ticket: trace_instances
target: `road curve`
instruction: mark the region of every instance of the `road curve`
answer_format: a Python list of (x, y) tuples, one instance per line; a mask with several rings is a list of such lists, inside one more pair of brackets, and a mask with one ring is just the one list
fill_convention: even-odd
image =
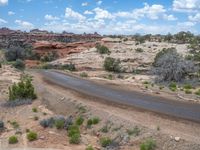
[(79, 78), (67, 75), (53, 71), (45, 70), (46, 71), (41, 71), (41, 75), (45, 76), (45, 79), (53, 83), (54, 84), (74, 90), (79, 92), (85, 94), (106, 100), (112, 102), (120, 103), (123, 104), (140, 108), (142, 109), (151, 111), (156, 112), (167, 115), (180, 118), (197, 122), (200, 122), (200, 104), (195, 104), (182, 102), (178, 101), (173, 101), (168, 99), (147, 95), (146, 95), (142, 93), (131, 91), (119, 90), (113, 89), (104, 85), (101, 85), (88, 80), (86, 80)]

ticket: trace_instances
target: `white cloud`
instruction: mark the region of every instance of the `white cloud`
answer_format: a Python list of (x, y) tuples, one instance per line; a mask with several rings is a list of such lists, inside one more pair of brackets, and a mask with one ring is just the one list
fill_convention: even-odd
[(47, 16), (46, 14), (44, 18), (49, 21), (58, 20), (59, 20), (59, 18), (55, 16), (49, 15), (47, 13)]
[(101, 5), (103, 2), (100, 0), (98, 2), (97, 0), (97, 5)]
[(20, 20), (15, 20), (15, 22), (19, 27), (21, 29), (25, 30), (29, 30), (34, 28), (34, 25), (31, 23), (26, 21)]
[(8, 0), (0, 0), (0, 5), (4, 5), (8, 4)]
[(94, 12), (90, 11), (87, 10), (83, 13), (87, 15), (92, 15), (93, 13)]
[(15, 12), (11, 11), (9, 11), (8, 14), (9, 16), (14, 15), (15, 15)]
[(74, 11), (70, 8), (66, 8), (65, 13), (65, 17), (67, 18), (76, 20), (81, 21), (86, 19), (86, 17), (79, 13)]
[(85, 2), (81, 4), (83, 7), (86, 6), (88, 6), (88, 4), (89, 3)]
[(5, 20), (0, 18), (0, 26), (2, 24), (6, 24), (8, 22)]
[(174, 0), (173, 3), (173, 10), (178, 11), (185, 12), (183, 11), (189, 12), (194, 11), (198, 9), (200, 9), (200, 0)]
[(191, 16), (188, 17), (190, 21), (199, 22), (200, 22), (200, 13), (198, 13), (193, 16), (189, 15)]
[(164, 14), (163, 17), (164, 19), (170, 21), (174, 21), (178, 19), (173, 15), (171, 14), (172, 15), (168, 15)]
[(95, 17), (95, 19), (99, 20), (97, 19), (114, 19), (115, 17), (115, 16), (111, 14), (111, 13), (106, 10), (102, 9), (98, 7), (93, 10), (96, 14)]

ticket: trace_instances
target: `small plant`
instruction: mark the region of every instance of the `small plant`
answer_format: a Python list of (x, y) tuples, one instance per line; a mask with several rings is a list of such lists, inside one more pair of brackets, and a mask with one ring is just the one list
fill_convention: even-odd
[(143, 84), (147, 84), (145, 85), (151, 84), (147, 81), (144, 81)]
[(135, 51), (139, 53), (141, 53), (145, 51), (141, 48), (136, 48)]
[(38, 116), (34, 116), (34, 120), (36, 121), (40, 119), (39, 118)]
[(164, 86), (160, 86), (159, 88), (160, 90), (164, 89)]
[(147, 140), (140, 145), (140, 150), (154, 150), (156, 146), (156, 142), (154, 140), (150, 139)]
[(84, 118), (80, 116), (80, 118), (79, 116), (76, 120), (76, 125), (80, 125), (79, 126), (83, 124), (84, 120)]
[(157, 131), (160, 131), (160, 126), (157, 126)]
[(111, 53), (108, 47), (107, 47), (103, 45), (97, 44), (96, 47), (98, 53), (103, 54), (110, 54)]
[(135, 135), (133, 136), (138, 136), (140, 132), (140, 130), (137, 126), (132, 129), (128, 129), (127, 132), (129, 136)]
[(33, 141), (37, 140), (38, 136), (36, 132), (30, 131), (32, 132), (27, 133), (27, 138), (29, 141)]
[(20, 70), (24, 70), (25, 68), (25, 64), (23, 60), (19, 59), (18, 59), (14, 62), (13, 66), (18, 69)]
[(185, 92), (185, 94), (192, 94), (192, 91), (188, 89), (186, 89)]
[(200, 96), (200, 88), (199, 90), (194, 93), (199, 96)]
[(93, 123), (92, 119), (89, 119), (87, 122), (87, 126), (91, 126)]
[(12, 136), (10, 137), (9, 138), (9, 144), (14, 144), (18, 143), (18, 138), (16, 136)]
[(83, 77), (87, 78), (88, 76), (89, 75), (85, 72), (80, 73), (80, 76)]
[(94, 125), (99, 123), (100, 119), (97, 117), (96, 117), (92, 119), (92, 124), (94, 124)]
[(88, 145), (86, 149), (87, 150), (94, 150), (93, 146), (89, 145)]
[(80, 134), (73, 134), (70, 138), (69, 140), (71, 144), (79, 144), (80, 142)]
[(63, 129), (64, 127), (65, 121), (63, 120), (56, 120), (55, 123), (55, 127), (58, 129)]
[(80, 133), (79, 127), (75, 125), (71, 125), (68, 130), (68, 135), (70, 139), (69, 140), (71, 144), (79, 144), (80, 142), (80, 136), (81, 138)]
[(184, 89), (185, 89), (189, 90), (193, 88), (190, 84), (186, 84), (184, 85)]
[(85, 107), (84, 106), (80, 106), (78, 109), (79, 112), (82, 113), (86, 113), (87, 111)]
[(13, 128), (17, 129), (15, 128), (19, 128), (19, 124), (15, 121), (9, 123), (13, 126)]
[(177, 90), (177, 84), (175, 82), (172, 82), (171, 84), (170, 82), (169, 89), (174, 92)]
[(30, 131), (30, 129), (26, 129), (26, 133), (29, 133)]
[(102, 147), (106, 147), (110, 145), (112, 142), (112, 140), (108, 137), (103, 137), (101, 138), (100, 139), (100, 143)]
[(4, 122), (0, 120), (0, 131), (4, 130)]
[(109, 131), (109, 127), (106, 125), (104, 126), (99, 130), (104, 133), (108, 133)]
[(120, 72), (121, 69), (120, 64), (121, 63), (120, 60), (116, 60), (115, 58), (107, 57), (104, 61), (104, 67), (106, 71)]
[(38, 112), (37, 108), (32, 108), (32, 112), (37, 113)]

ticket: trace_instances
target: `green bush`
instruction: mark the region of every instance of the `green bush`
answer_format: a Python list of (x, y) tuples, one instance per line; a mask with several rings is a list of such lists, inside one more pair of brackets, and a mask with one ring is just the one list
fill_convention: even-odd
[(90, 145), (88, 146), (87, 147), (85, 150), (94, 150), (94, 148)]
[(91, 119), (90, 118), (87, 122), (87, 126), (91, 126), (93, 124), (93, 120)]
[(88, 74), (85, 72), (79, 74), (81, 75), (79, 76), (84, 77), (88, 77)]
[(76, 125), (71, 125), (68, 130), (68, 136), (70, 137), (75, 134), (80, 134), (80, 131), (78, 126)]
[(65, 124), (64, 120), (56, 120), (55, 123), (55, 127), (58, 129), (63, 129), (64, 128), (64, 124)]
[(80, 133), (79, 127), (75, 125), (71, 125), (68, 130), (68, 134), (70, 143), (75, 144), (79, 144), (80, 142), (80, 136), (81, 138)]
[(199, 90), (194, 93), (199, 96), (200, 96), (200, 88)]
[(14, 121), (10, 122), (10, 123), (13, 127), (13, 128), (17, 129), (15, 128), (19, 128), (19, 126), (18, 122)]
[(188, 84), (185, 84), (184, 87), (184, 89), (188, 89), (189, 90), (193, 88), (192, 85)]
[(23, 60), (19, 59), (17, 59), (14, 63), (13, 65), (16, 69), (23, 70), (25, 69), (25, 64)]
[(92, 119), (92, 124), (94, 124), (94, 125), (99, 123), (100, 119), (97, 117), (96, 117)]
[(71, 144), (79, 144), (80, 142), (80, 134), (73, 134), (70, 138), (69, 140)]
[(170, 82), (169, 89), (174, 92), (175, 91), (177, 90), (177, 84), (174, 82), (172, 82), (171, 84)]
[(37, 113), (38, 112), (37, 108), (32, 108), (32, 112)]
[(20, 79), (22, 80), (18, 83), (17, 84), (15, 83), (10, 87), (9, 88), (9, 99), (10, 101), (19, 100), (31, 99), (32, 100), (37, 98), (36, 94), (35, 93), (33, 84), (31, 83), (31, 79)]
[(121, 69), (120, 64), (120, 60), (116, 60), (115, 58), (107, 57), (104, 61), (104, 66), (105, 70), (110, 71), (116, 72), (120, 72)]
[(140, 132), (140, 130), (137, 126), (132, 129), (128, 129), (127, 132), (129, 136), (133, 136), (131, 135), (136, 136), (138, 136)]
[(108, 137), (103, 137), (101, 138), (100, 139), (100, 143), (102, 147), (106, 147), (110, 145), (112, 142), (112, 140)]
[(140, 145), (140, 150), (154, 150), (156, 146), (156, 142), (154, 140), (150, 139), (147, 140)]
[(32, 132), (27, 133), (27, 138), (29, 141), (33, 141), (37, 140), (38, 136), (37, 133), (30, 131)]
[(9, 138), (9, 144), (14, 144), (18, 143), (18, 138), (16, 136), (12, 136), (10, 137)]
[(79, 116), (76, 120), (76, 125), (80, 125), (79, 126), (83, 124), (84, 120), (84, 118), (80, 116), (80, 118)]
[(110, 54), (111, 53), (109, 49), (107, 49), (109, 48), (103, 45), (97, 44), (96, 47), (98, 53), (103, 54)]
[(185, 94), (192, 94), (192, 91), (188, 89), (186, 89), (185, 92)]

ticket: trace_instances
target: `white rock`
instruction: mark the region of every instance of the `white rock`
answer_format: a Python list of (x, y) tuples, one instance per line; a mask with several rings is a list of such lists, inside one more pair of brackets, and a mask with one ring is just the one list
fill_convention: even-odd
[(178, 142), (180, 141), (180, 137), (175, 137), (175, 141)]

